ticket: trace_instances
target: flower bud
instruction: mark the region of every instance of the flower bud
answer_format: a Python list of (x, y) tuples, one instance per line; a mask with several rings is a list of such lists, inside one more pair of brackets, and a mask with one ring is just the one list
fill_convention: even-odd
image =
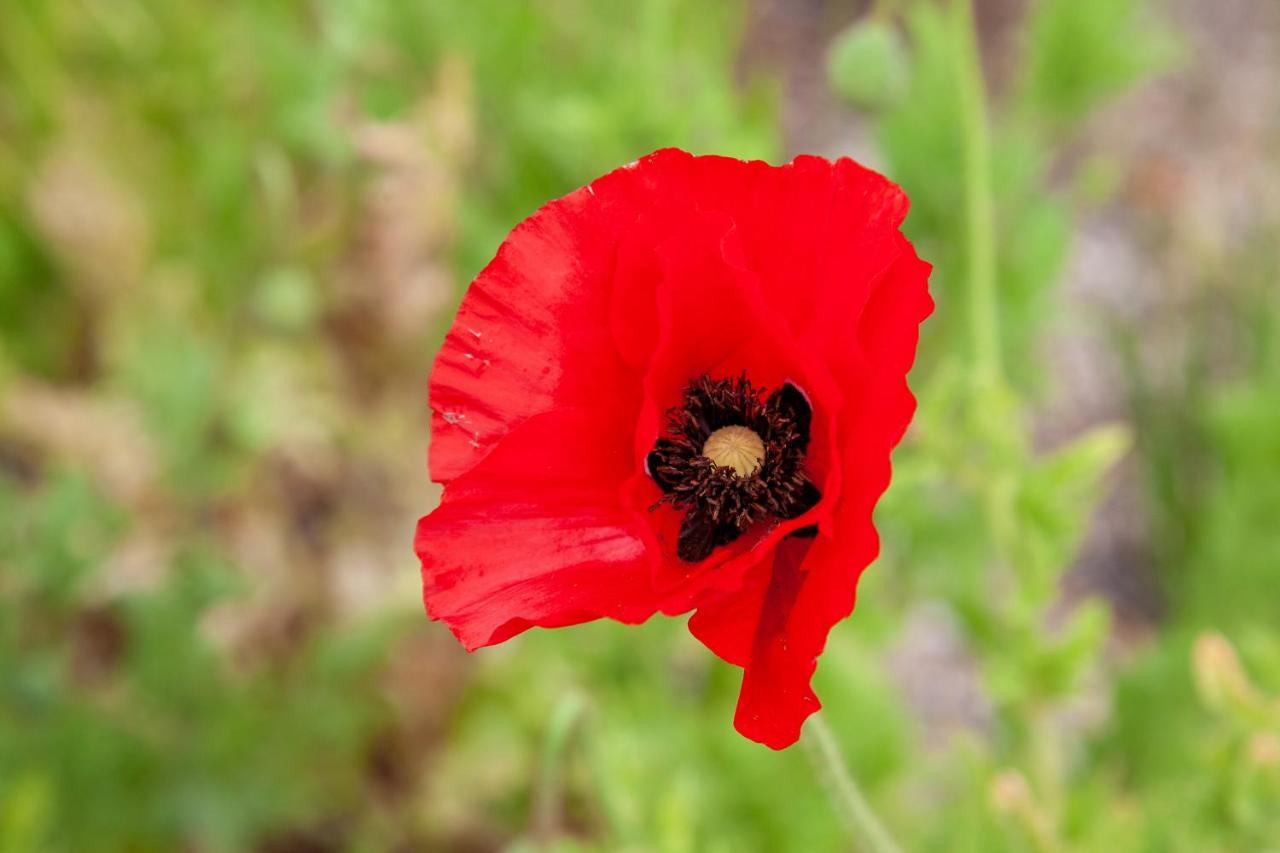
[(878, 21), (865, 21), (853, 25), (835, 40), (828, 57), (828, 76), (835, 91), (854, 105), (866, 109), (883, 109), (895, 105), (906, 91), (909, 72), (906, 51), (896, 30), (889, 24)]
[(1200, 635), (1195, 641), (1192, 652), (1193, 674), (1197, 691), (1205, 705), (1214, 710), (1227, 710), (1232, 707), (1255, 707), (1261, 703), (1261, 698), (1243, 670), (1235, 650), (1228, 639), (1220, 633), (1208, 632)]
[(1252, 736), (1248, 743), (1247, 750), (1248, 759), (1254, 765), (1260, 768), (1272, 769), (1280, 766), (1280, 736), (1273, 732), (1261, 732)]

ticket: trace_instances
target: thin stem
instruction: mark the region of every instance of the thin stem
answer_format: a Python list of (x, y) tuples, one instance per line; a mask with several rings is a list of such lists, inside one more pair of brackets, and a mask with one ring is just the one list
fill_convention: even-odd
[[(1001, 353), (997, 271), (996, 221), (991, 162), (991, 133), (972, 0), (951, 0), (951, 47), (961, 116), (965, 198), (969, 325), (973, 361), (971, 375), (973, 386), (971, 418), (983, 452), (998, 454), (1001, 436), (1008, 433), (1004, 420), (1009, 404), (1004, 387)], [(983, 478), (980, 497), (997, 560), (1006, 564), (1014, 558), (1017, 538), (1013, 501), (1017, 486), (1013, 471), (993, 466)]]
[(953, 53), (962, 119), (966, 219), (969, 316), (976, 381), (986, 386), (997, 381), (1001, 374), (998, 306), (997, 302), (995, 216), (991, 174), (991, 145), (984, 83), (977, 44), (971, 0), (952, 0)]
[(823, 773), (828, 791), (834, 804), (852, 829), (854, 843), (874, 853), (901, 853), (901, 849), (889, 834), (875, 814), (855, 781), (830, 729), (821, 713), (814, 713), (805, 727), (805, 742)]
[[(1000, 329), (995, 206), (992, 175), (991, 130), (972, 0), (951, 0), (951, 44), (961, 115), (965, 197), (969, 324), (973, 357), (974, 406), (985, 416), (1003, 411)], [(1031, 710), (1033, 764), (1036, 782), (1045, 801), (1045, 808), (1036, 807), (1028, 824), (1038, 847), (1043, 850), (1058, 849), (1055, 834), (1061, 799), (1059, 758), (1052, 726), (1044, 709)], [(1014, 473), (995, 469), (983, 480), (982, 495), (986, 519), (997, 559), (1002, 562), (1016, 561), (1018, 540), (1013, 502), (1017, 484)], [(1016, 571), (1020, 599), (1034, 601), (1034, 579)], [(1006, 619), (1006, 629), (1015, 629)]]
[(1035, 819), (1030, 826), (1039, 850), (1052, 853), (1061, 847), (1057, 840), (1061, 804), (1064, 796), (1061, 786), (1062, 770), (1060, 763), (1060, 751), (1057, 744), (1057, 731), (1046, 707), (1033, 707), (1030, 712), (1030, 760), (1034, 783), (1038, 788), (1039, 802), (1035, 811)]
[(574, 734), (582, 725), (588, 710), (588, 704), (582, 696), (572, 693), (564, 697), (553, 711), (543, 745), (537, 784), (533, 792), (533, 805), (532, 826), (534, 837), (543, 841), (554, 838), (561, 826), (564, 779), (569, 747)]

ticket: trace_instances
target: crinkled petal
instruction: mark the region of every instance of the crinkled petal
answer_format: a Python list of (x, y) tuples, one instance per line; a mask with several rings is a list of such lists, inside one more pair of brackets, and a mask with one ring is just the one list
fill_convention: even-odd
[[(745, 668), (734, 725), (742, 735), (776, 749), (781, 749), (797, 741), (802, 721), (821, 706), (809, 683), (826, 633), (807, 621), (820, 609), (841, 609), (843, 600), (853, 601), (854, 587), (851, 576), (843, 586), (836, 577), (825, 574), (818, 576), (801, 568), (813, 544), (811, 540), (792, 538), (781, 543), (775, 551), (772, 571), (761, 607), (749, 661)], [(812, 641), (819, 632), (821, 636), (815, 651)], [(800, 648), (794, 645), (797, 640), (806, 641)]]
[(704, 599), (689, 619), (688, 628), (692, 635), (716, 655), (730, 664), (745, 668), (750, 664), (761, 613), (773, 568), (771, 558), (745, 575), (742, 582), (736, 589), (718, 596)]
[(424, 602), (431, 617), (444, 621), (469, 650), (499, 642), (532, 626), (557, 627), (605, 617), (631, 623), (644, 621), (659, 605), (650, 591), (650, 569), (642, 532), (645, 521), (619, 503), (619, 485), (631, 472), (629, 432), (614, 420), (602, 424), (597, 413), (576, 409), (564, 409), (531, 417), (515, 429), (490, 454), (447, 487), (441, 506), (419, 522), (415, 547), (422, 564)]
[(637, 385), (615, 347), (610, 328), (610, 288), (620, 236), (668, 180), (666, 172), (682, 167), (690, 156), (679, 151), (659, 151), (630, 167), (621, 168), (540, 209), (511, 232), (494, 258), (469, 287), (436, 360), (429, 385), (432, 411), (431, 479), (446, 484), (481, 460), (517, 425), (532, 415), (566, 406), (598, 410), (635, 409)]
[(758, 277), (760, 290), (774, 322), (780, 321), (801, 342), (814, 332), (848, 329), (871, 283), (895, 257), (900, 226), (909, 206), (903, 190), (883, 176), (845, 157), (834, 161), (803, 155), (778, 168), (762, 162), (710, 156), (697, 158), (689, 172), (690, 193), (702, 208), (729, 212), (735, 223), (746, 266)]
[[(908, 425), (916, 404), (905, 379), (915, 355), (919, 324), (933, 308), (927, 289), (928, 264), (920, 261), (905, 240), (900, 238), (898, 262), (875, 282), (858, 323), (856, 358), (845, 362), (844, 384), (850, 405), (841, 421), (841, 441), (846, 483), (833, 526), (813, 541), (788, 539), (778, 549), (771, 581), (761, 609), (750, 660), (746, 667), (735, 724), (742, 734), (777, 749), (795, 742), (804, 719), (820, 707), (809, 683), (831, 627), (853, 611), (858, 577), (878, 552), (878, 538), (872, 522), (873, 509), (890, 480), (890, 453)], [(753, 593), (744, 591), (740, 605), (752, 607)], [(743, 640), (719, 637), (725, 647)]]

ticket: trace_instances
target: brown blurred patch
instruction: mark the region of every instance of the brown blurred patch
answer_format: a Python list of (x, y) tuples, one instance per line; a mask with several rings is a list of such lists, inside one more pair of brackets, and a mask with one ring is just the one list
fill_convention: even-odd
[(70, 634), (71, 660), (71, 673), (77, 684), (86, 687), (99, 687), (110, 682), (127, 650), (128, 637), (124, 621), (116, 606), (107, 604), (91, 607), (78, 614), (71, 623)]
[(41, 481), (44, 469), (39, 448), (32, 442), (10, 435), (0, 435), (0, 474), (15, 481), (20, 485), (27, 488), (34, 487)]
[(255, 846), (258, 853), (336, 853), (350, 849), (350, 831), (349, 822), (337, 819), (330, 819), (313, 826), (282, 829), (269, 834)]
[(151, 237), (142, 206), (128, 182), (118, 177), (99, 153), (69, 137), (54, 145), (35, 169), (26, 189), (30, 219), (66, 283), (73, 289), (76, 298), (68, 321), (67, 348), (69, 378), (86, 383), (100, 372), (102, 355), (99, 336), (101, 315), (114, 308), (113, 296), (138, 282), (149, 260)]
[(403, 355), (406, 345), (420, 352), (422, 340), (454, 298), (453, 276), (447, 265), (447, 251), (455, 236), (460, 171), (470, 154), (473, 140), (471, 73), (464, 61), (454, 56), (441, 62), (434, 90), (423, 97), (407, 117), (394, 121), (353, 121), (351, 131), (354, 145), (368, 172), (358, 206), (356, 236), (335, 286), (335, 303), (328, 325), (340, 347), (348, 354), (355, 394), (375, 393), (391, 378), (404, 375), (404, 368), (413, 363)]
[[(40, 456), (69, 461), (89, 472), (96, 485), (113, 499), (127, 506), (141, 506), (153, 492), (158, 474), (155, 448), (133, 407), (124, 400), (76, 390), (64, 390), (33, 381), (21, 381), (9, 384), (0, 400), (0, 428), (11, 445), (34, 449)], [(36, 464), (28, 455), (27, 465)]]
[(423, 784), (425, 770), (430, 764), (430, 756), (444, 736), (449, 719), (467, 684), (471, 666), (466, 654), (446, 631), (424, 627), (403, 638), (394, 650), (383, 674), (383, 688), (395, 710), (393, 726), (383, 732), (371, 746), (368, 756), (369, 776), (379, 792), (389, 800), (407, 799)]
[(36, 167), (28, 189), (28, 204), (33, 221), (58, 264), (71, 281), (92, 301), (99, 301), (121, 287), (130, 285), (139, 279), (150, 255), (150, 236), (147, 219), (128, 182), (121, 180), (97, 153), (70, 140), (54, 146)]

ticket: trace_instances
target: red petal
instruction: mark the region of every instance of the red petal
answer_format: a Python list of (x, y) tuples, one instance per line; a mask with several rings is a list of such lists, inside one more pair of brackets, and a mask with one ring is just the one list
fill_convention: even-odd
[(849, 599), (851, 609), (854, 587), (851, 577), (846, 584), (833, 583), (834, 577), (813, 575), (800, 567), (814, 543), (810, 540), (791, 538), (781, 543), (775, 553), (773, 570), (760, 613), (750, 663), (746, 666), (734, 724), (740, 734), (776, 749), (782, 749), (798, 740), (801, 722), (821, 706), (809, 684), (830, 623), (821, 628), (810, 622), (827, 603), (841, 606), (828, 598)]
[[(890, 479), (890, 452), (901, 437), (914, 410), (914, 401), (905, 379), (914, 357), (920, 323), (933, 307), (926, 288), (929, 265), (919, 260), (905, 239), (899, 238), (900, 257), (888, 273), (877, 280), (858, 324), (859, 374), (844, 377), (849, 404), (841, 420), (842, 451), (846, 474), (842, 497), (829, 533), (810, 543), (792, 539), (780, 544), (746, 669), (735, 724), (742, 734), (779, 750), (797, 740), (802, 721), (820, 706), (809, 684), (831, 626), (853, 612), (858, 578), (878, 552), (878, 538), (872, 523), (872, 511)], [(712, 636), (723, 648), (741, 649), (742, 637)], [(754, 592), (742, 594), (737, 605), (747, 610), (754, 606)]]
[(700, 207), (728, 212), (736, 224), (747, 267), (756, 275), (773, 323), (780, 321), (799, 340), (806, 341), (816, 320), (831, 324), (823, 328), (848, 327), (850, 316), (856, 316), (870, 285), (895, 257), (899, 230), (909, 203), (900, 188), (883, 176), (845, 157), (833, 162), (814, 156), (802, 156), (777, 168), (760, 161), (745, 162), (723, 157), (696, 157), (689, 172), (690, 191)]
[(414, 546), (421, 560), (426, 608), (431, 617), (445, 621), (468, 650), (499, 642), (532, 626), (555, 627), (606, 617), (632, 623), (643, 621), (658, 608), (649, 590), (650, 565), (642, 535), (644, 519), (620, 505), (619, 486), (632, 471), (629, 430), (615, 420), (601, 423), (597, 413), (571, 409), (534, 416), (512, 431), (501, 444), (471, 470), (448, 485), (441, 506), (420, 521)]
[(431, 479), (447, 483), (477, 463), (514, 427), (532, 415), (567, 406), (602, 409), (634, 408), (637, 402), (628, 395), (637, 389), (610, 336), (610, 281), (620, 235), (649, 204), (655, 185), (667, 184), (666, 173), (683, 168), (690, 156), (679, 151), (659, 151), (631, 167), (620, 169), (540, 209), (511, 232), (494, 258), (470, 286), (436, 360), (429, 385), (432, 410)]
[(766, 565), (759, 565), (759, 570), (748, 573), (739, 588), (721, 596), (703, 601), (689, 619), (688, 628), (693, 635), (717, 656), (729, 663), (744, 668), (750, 664), (761, 612), (773, 570), (771, 561)]
[[(826, 370), (795, 342), (764, 303), (757, 276), (747, 268), (735, 223), (725, 216), (684, 205), (640, 217), (628, 239), (647, 247), (652, 259), (645, 264), (658, 278), (649, 284), (657, 326), (644, 380), (644, 399), (637, 421), (635, 452), (641, 459), (657, 438), (662, 414), (679, 403), (683, 389), (697, 375), (729, 376), (744, 372), (762, 387), (776, 386), (789, 379), (808, 389), (820, 390), (824, 401), (840, 399)], [(702, 597), (739, 587), (745, 572), (769, 555), (771, 546), (789, 531), (812, 522), (831, 507), (821, 506), (809, 515), (768, 528), (754, 530), (694, 566), (677, 560), (674, 552), (683, 513), (664, 506), (651, 514), (654, 552), (663, 556), (653, 582), (665, 598), (664, 613), (684, 612)], [(661, 497), (654, 482), (641, 471), (631, 480), (631, 507), (650, 507)], [(831, 424), (825, 422), (815, 430), (815, 447), (828, 446)], [(820, 419), (836, 407), (827, 406), (818, 412)], [(830, 454), (814, 453), (814, 459), (828, 459)]]
[[(692, 573), (689, 566), (667, 560), (657, 582), (665, 588), (679, 583), (687, 596), (668, 598), (670, 606), (688, 607), (736, 590), (743, 578), (791, 530), (814, 523), (829, 527), (844, 486), (843, 442), (835, 435), (839, 418), (848, 405), (842, 384), (833, 378), (826, 362), (835, 352), (858, 352), (852, 331), (873, 284), (903, 249), (898, 229), (907, 209), (906, 197), (889, 180), (846, 159), (834, 163), (806, 156), (782, 167), (718, 157), (696, 157), (686, 177), (700, 220), (681, 219), (678, 212), (662, 212), (659, 230), (648, 241), (663, 258), (665, 273), (657, 293), (661, 337), (654, 345), (636, 444), (650, 445), (657, 432), (658, 414), (677, 401), (679, 387), (703, 369), (722, 376), (746, 370), (756, 384), (773, 387), (789, 379), (807, 391), (815, 410), (814, 436), (809, 456), (810, 474), (822, 489), (823, 502), (801, 521), (753, 533), (718, 551)], [(669, 554), (680, 514), (661, 511), (654, 524), (660, 552)], [(712, 254), (714, 211), (727, 211), (719, 252)]]

